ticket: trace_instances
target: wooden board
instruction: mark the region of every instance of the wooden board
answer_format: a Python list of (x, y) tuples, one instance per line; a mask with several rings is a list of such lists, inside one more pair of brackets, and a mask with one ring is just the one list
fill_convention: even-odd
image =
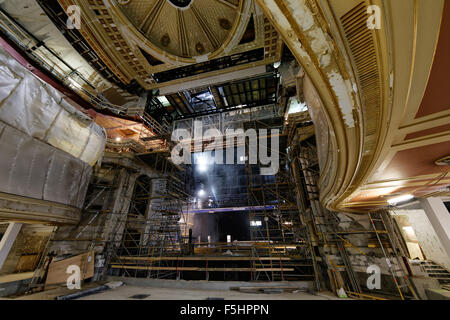
[(22, 272), (33, 271), (35, 268), (38, 261), (39, 255), (35, 254), (33, 255), (23, 255), (20, 257), (18, 262), (16, 266), (16, 272)]
[(5, 275), (0, 276), (0, 284), (5, 283), (19, 281), (27, 279), (31, 279), (33, 276), (34, 272), (25, 272), (23, 273), (17, 273)]
[(331, 289), (331, 290), (333, 293), (337, 293), (336, 286), (335, 287), (336, 281), (333, 274), (330, 269), (327, 269), (327, 271), (330, 283)]
[(161, 261), (165, 260), (170, 261), (182, 260), (187, 261), (254, 261), (259, 261), (257, 260), (264, 261), (270, 260), (281, 261), (279, 260), (285, 261), (289, 261), (292, 259), (288, 257), (259, 257), (237, 256), (191, 256), (169, 257), (142, 257), (124, 256), (120, 256), (119, 260), (147, 261)]
[(336, 270), (335, 271), (334, 273), (338, 284), (338, 289), (337, 287), (338, 291), (340, 288), (344, 288), (345, 290), (345, 284), (341, 275), (341, 272)]
[(65, 285), (67, 280), (70, 275), (67, 271), (67, 268), (71, 265), (76, 265), (80, 267), (81, 275), (81, 280), (84, 280), (90, 278), (94, 275), (94, 251), (90, 251), (67, 259), (56, 261), (51, 262), (49, 266), (48, 271), (45, 287), (46, 290), (50, 288), (59, 287), (57, 286)]
[(295, 270), (292, 268), (219, 268), (213, 267), (209, 268), (201, 267), (159, 267), (133, 266), (115, 265), (111, 265), (111, 268), (118, 269), (125, 269), (148, 270), (160, 270), (183, 271), (196, 271), (205, 272), (222, 271), (226, 271), (250, 272), (252, 271), (257, 272), (268, 271), (266, 272), (274, 271), (278, 271), (289, 272)]

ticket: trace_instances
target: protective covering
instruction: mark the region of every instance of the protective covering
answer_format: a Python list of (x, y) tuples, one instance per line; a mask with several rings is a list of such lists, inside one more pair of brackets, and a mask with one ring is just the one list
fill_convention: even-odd
[(90, 118), (65, 101), (62, 94), (52, 87), (41, 81), (21, 65), (2, 48), (0, 48), (0, 120), (23, 132), (70, 154), (92, 165), (100, 158), (103, 152), (106, 140), (106, 134), (103, 128), (98, 125)]
[(83, 204), (92, 170), (89, 164), (60, 150), (34, 138), (10, 126), (0, 122), (0, 192), (28, 197), (36, 199), (47, 200), (80, 208)]

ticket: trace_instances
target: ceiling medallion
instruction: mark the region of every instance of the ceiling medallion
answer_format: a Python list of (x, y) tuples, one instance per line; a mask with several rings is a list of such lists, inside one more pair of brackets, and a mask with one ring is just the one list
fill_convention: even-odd
[(196, 51), (200, 54), (203, 54), (205, 51), (205, 49), (203, 45), (199, 42), (195, 45), (195, 47)]
[(174, 6), (181, 9), (185, 9), (189, 7), (193, 0), (168, 0), (170, 4), (171, 3)]
[(162, 46), (166, 47), (168, 46), (170, 42), (170, 38), (168, 34), (167, 33), (162, 36), (160, 41)]
[(220, 18), (219, 21), (220, 26), (224, 29), (226, 30), (230, 30), (232, 26), (231, 25), (230, 21), (224, 18)]
[(126, 5), (132, 1), (130, 0), (118, 0), (118, 3), (121, 5)]

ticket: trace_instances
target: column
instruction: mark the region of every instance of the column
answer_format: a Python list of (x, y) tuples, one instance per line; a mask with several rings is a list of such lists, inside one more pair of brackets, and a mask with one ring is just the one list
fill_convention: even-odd
[(0, 242), (0, 270), (3, 266), (4, 262), (5, 262), (12, 247), (20, 230), (23, 224), (19, 223), (9, 223), (9, 225), (7, 229)]
[(420, 201), (423, 208), (429, 220), (448, 256), (450, 258), (450, 214), (443, 202), (440, 198), (434, 197), (422, 199)]

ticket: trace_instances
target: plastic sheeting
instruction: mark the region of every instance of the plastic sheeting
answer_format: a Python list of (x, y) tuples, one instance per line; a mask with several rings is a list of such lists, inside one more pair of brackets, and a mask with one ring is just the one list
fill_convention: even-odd
[(0, 192), (18, 195), (37, 199), (46, 200), (81, 208), (83, 204), (92, 170), (89, 164), (71, 155), (34, 138), (10, 126), (0, 122)]
[(92, 165), (102, 156), (106, 141), (106, 131), (91, 119), (64, 100), (62, 94), (52, 87), (46, 84), (37, 78), (0, 47), (0, 120), (23, 132), (70, 154)]

